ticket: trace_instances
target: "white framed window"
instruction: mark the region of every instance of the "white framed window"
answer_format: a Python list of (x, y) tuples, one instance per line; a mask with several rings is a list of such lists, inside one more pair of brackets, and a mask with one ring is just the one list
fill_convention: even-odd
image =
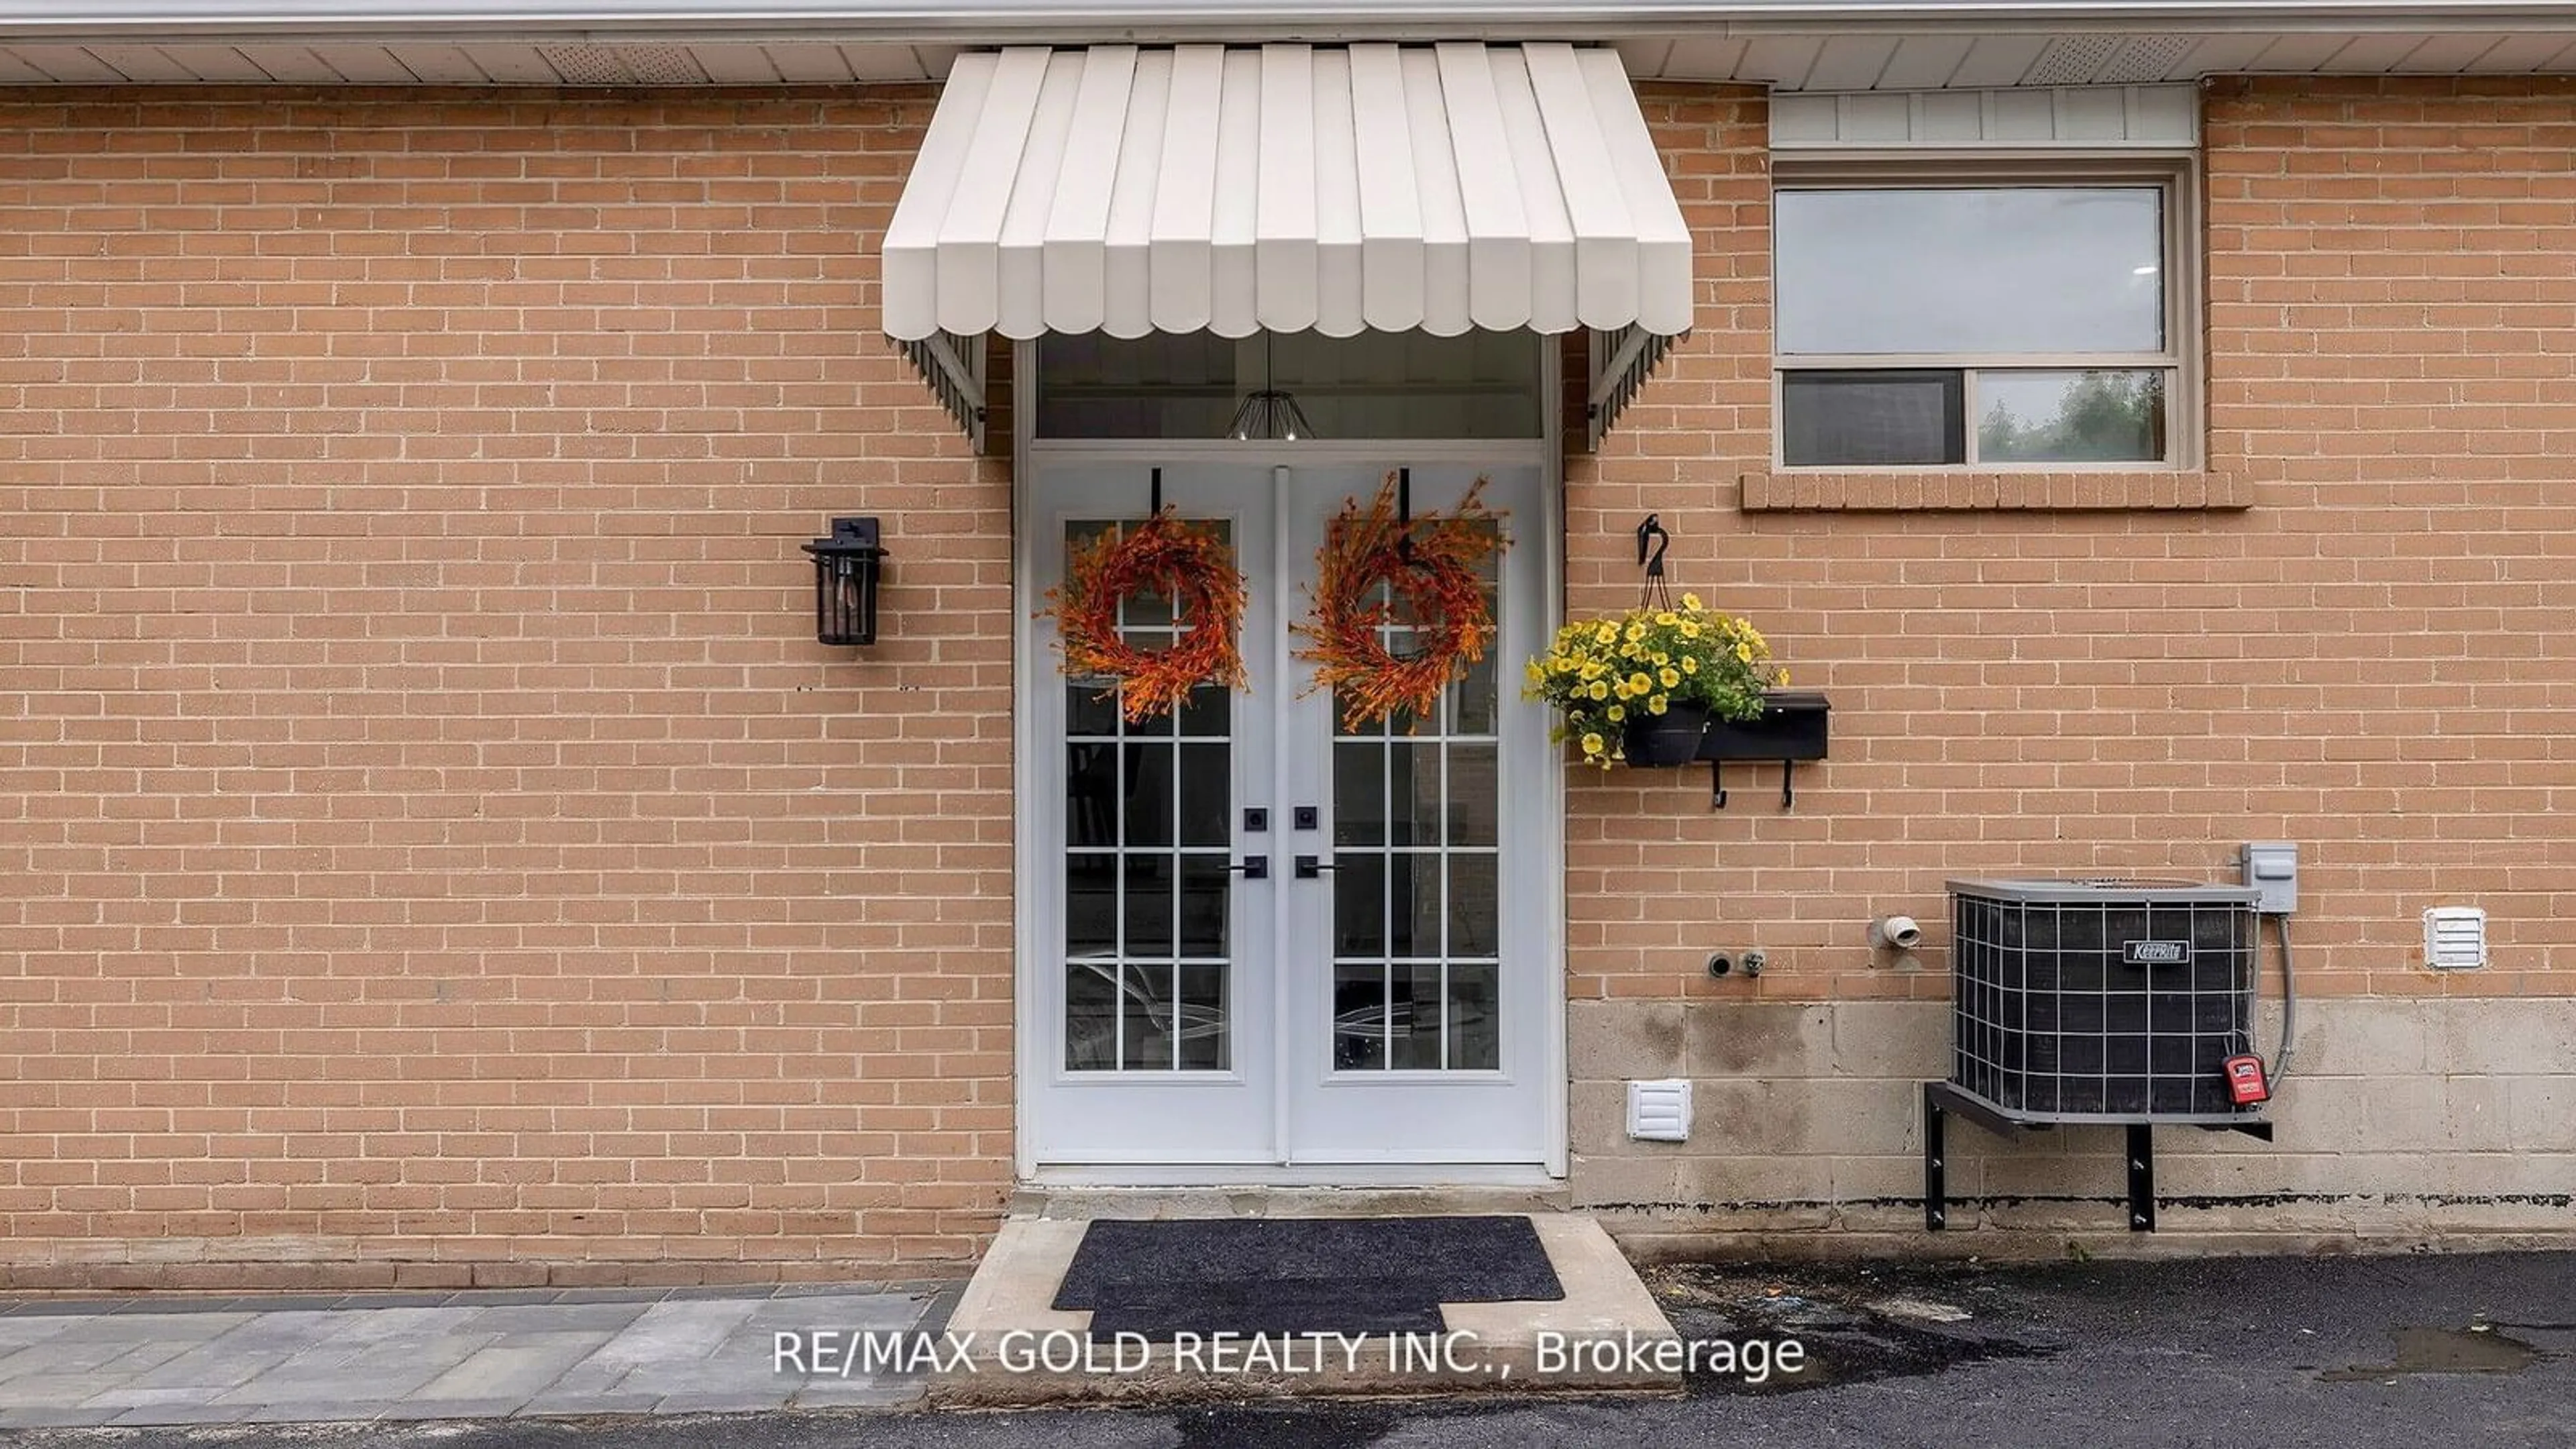
[(2071, 160), (1784, 164), (1774, 187), (1776, 460), (1783, 469), (2180, 469), (2197, 465), (2197, 211), (2185, 158)]

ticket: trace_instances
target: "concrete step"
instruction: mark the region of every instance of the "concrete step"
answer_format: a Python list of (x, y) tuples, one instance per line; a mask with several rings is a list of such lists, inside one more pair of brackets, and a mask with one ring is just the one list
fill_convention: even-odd
[(1588, 1216), (1544, 1212), (1528, 1216), (1566, 1294), (1562, 1300), (1442, 1304), (1443, 1334), (1330, 1334), (1091, 1341), (1091, 1311), (1051, 1307), (1089, 1222), (1085, 1217), (1020, 1217), (1006, 1222), (948, 1320), (952, 1358), (929, 1382), (930, 1400), (946, 1405), (1011, 1406), (1110, 1400), (1225, 1398), (1328, 1394), (1380, 1396), (1445, 1392), (1680, 1391), (1682, 1376), (1656, 1346), (1677, 1341), (1673, 1328), (1609, 1235)]

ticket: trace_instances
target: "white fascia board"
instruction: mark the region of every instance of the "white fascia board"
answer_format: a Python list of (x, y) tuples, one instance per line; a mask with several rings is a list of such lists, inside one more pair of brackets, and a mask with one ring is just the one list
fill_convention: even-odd
[(1853, 29), (2011, 26), (2061, 30), (2187, 23), (2202, 31), (2400, 28), (2414, 31), (2576, 25), (2576, 0), (1998, 0), (1401, 0), (895, 0), (764, 0), (733, 6), (710, 0), (224, 0), (0, 0), (0, 39), (162, 36), (299, 38), (469, 34), (499, 38), (855, 38), (961, 44), (1180, 40), (1601, 39), (1688, 33), (1700, 36)]

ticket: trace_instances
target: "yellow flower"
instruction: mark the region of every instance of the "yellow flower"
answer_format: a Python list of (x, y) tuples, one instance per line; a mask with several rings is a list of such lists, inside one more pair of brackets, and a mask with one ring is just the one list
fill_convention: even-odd
[(1748, 663), (1752, 662), (1753, 652), (1749, 644), (1739, 643), (1736, 647), (1735, 653), (1740, 662)]
[(1626, 712), (1623, 706), (1617, 705), (1612, 705), (1605, 711), (1605, 716), (1611, 723), (1619, 723), (1624, 721)]
[(1700, 612), (1704, 607), (1699, 597), (1694, 593), (1686, 593), (1680, 598), (1683, 609), (1694, 612)]
[(1685, 656), (1681, 662), (1681, 667), (1684, 673), (1695, 676), (1700, 670), (1700, 664), (1697, 656)]
[(1599, 756), (1605, 748), (1605, 739), (1599, 732), (1585, 734), (1580, 741), (1581, 747), (1587, 756)]
[(1604, 621), (1598, 627), (1595, 636), (1598, 642), (1605, 645), (1615, 642), (1618, 636), (1618, 627), (1614, 622)]
[(1532, 687), (1544, 685), (1547, 670), (1541, 660), (1533, 659), (1525, 665), (1525, 676)]
[(1630, 623), (1625, 632), (1625, 637), (1628, 642), (1633, 644), (1642, 640), (1645, 636), (1646, 631), (1644, 625), (1637, 623)]
[(1622, 658), (1633, 661), (1640, 659), (1644, 653), (1640, 645), (1633, 643), (1621, 646), (1620, 654)]
[(1609, 687), (1603, 682), (1597, 679), (1590, 683), (1587, 692), (1591, 698), (1597, 701), (1607, 699), (1609, 695)]
[(1638, 672), (1630, 676), (1628, 684), (1633, 692), (1642, 693), (1650, 691), (1652, 687), (1652, 680), (1644, 672)]
[(1661, 669), (1658, 677), (1662, 685), (1667, 689), (1677, 688), (1682, 678), (1681, 672), (1669, 667)]
[(1580, 667), (1580, 677), (1587, 682), (1599, 679), (1606, 671), (1606, 667), (1598, 661), (1585, 661)]
[(1663, 627), (1672, 627), (1679, 622), (1677, 614), (1670, 610), (1659, 611), (1654, 617), (1656, 624)]
[(1779, 671), (1777, 683), (1779, 687), (1787, 687), (1790, 683), (1790, 674), (1788, 668), (1784, 667)]
[(1671, 661), (1671, 655), (1665, 651), (1655, 651), (1651, 656), (1651, 662), (1659, 667), (1669, 665)]
[(1679, 631), (1685, 639), (1694, 639), (1700, 637), (1703, 628), (1696, 622), (1691, 620), (1684, 620), (1679, 626)]
[(1650, 713), (1660, 716), (1667, 712), (1669, 705), (1669, 697), (1662, 694), (1655, 694), (1647, 702)]

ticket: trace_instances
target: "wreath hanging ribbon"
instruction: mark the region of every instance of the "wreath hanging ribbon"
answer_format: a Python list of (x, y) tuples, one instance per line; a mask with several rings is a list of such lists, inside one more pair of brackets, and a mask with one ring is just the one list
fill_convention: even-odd
[[(1455, 510), (1445, 515), (1400, 516), (1397, 506), (1398, 475), (1390, 473), (1376, 497), (1365, 506), (1353, 498), (1326, 527), (1311, 618), (1290, 627), (1313, 642), (1294, 656), (1316, 665), (1313, 688), (1333, 690), (1342, 699), (1344, 731), (1360, 733), (1405, 708), (1421, 719), (1435, 715), (1441, 694), (1484, 658), (1496, 635), (1488, 584), (1479, 571), (1485, 559), (1505, 544), (1497, 516), (1480, 502), (1486, 480), (1479, 477)], [(1410, 634), (1413, 647), (1402, 651), (1389, 647), (1389, 625)], [(1389, 599), (1374, 597), (1383, 583)]]
[[(1240, 689), (1248, 683), (1239, 639), (1247, 588), (1230, 549), (1214, 528), (1185, 523), (1168, 507), (1130, 528), (1107, 531), (1072, 554), (1064, 583), (1048, 595), (1058, 629), (1064, 675), (1109, 678), (1103, 698), (1115, 696), (1130, 726), (1178, 710), (1196, 687), (1212, 683)], [(1176, 636), (1167, 647), (1143, 649), (1125, 640), (1118, 616), (1124, 599), (1138, 594), (1171, 600)]]

